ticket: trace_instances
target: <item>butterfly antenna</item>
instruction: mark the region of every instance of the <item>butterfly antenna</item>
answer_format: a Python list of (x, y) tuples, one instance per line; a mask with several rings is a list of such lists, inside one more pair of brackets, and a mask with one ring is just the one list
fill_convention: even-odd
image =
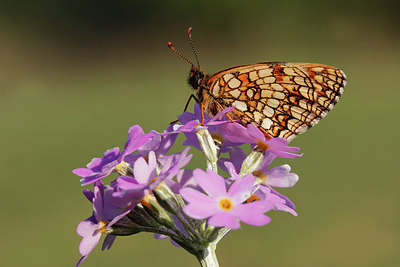
[(168, 42), (168, 44), (169, 48), (183, 59), (186, 61), (194, 67), (194, 64), (184, 56), (178, 51), (174, 48), (171, 42)]
[(192, 30), (192, 27), (189, 27), (188, 32), (188, 36), (190, 44), (195, 56), (198, 68), (200, 71), (200, 67), (198, 57), (195, 49), (194, 44), (192, 40), (191, 34)]

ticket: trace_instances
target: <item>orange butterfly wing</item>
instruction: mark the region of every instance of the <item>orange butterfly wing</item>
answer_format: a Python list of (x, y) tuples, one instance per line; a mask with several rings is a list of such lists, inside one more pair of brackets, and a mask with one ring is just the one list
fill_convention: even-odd
[(308, 63), (292, 63), (273, 62), (239, 66), (227, 69), (213, 75), (204, 82), (206, 88), (203, 92), (204, 101), (214, 100), (224, 108), (235, 105), (236, 109), (231, 113), (244, 124), (253, 123), (271, 137), (281, 137), (289, 140), (302, 133), (317, 123), (332, 109), (339, 99), (346, 83), (346, 77), (343, 71), (327, 65)]

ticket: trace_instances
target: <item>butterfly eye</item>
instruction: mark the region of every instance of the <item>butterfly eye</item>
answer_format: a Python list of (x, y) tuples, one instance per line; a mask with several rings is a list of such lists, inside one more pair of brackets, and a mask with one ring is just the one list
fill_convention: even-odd
[(199, 87), (204, 77), (204, 74), (200, 72), (196, 73), (196, 79), (197, 81)]

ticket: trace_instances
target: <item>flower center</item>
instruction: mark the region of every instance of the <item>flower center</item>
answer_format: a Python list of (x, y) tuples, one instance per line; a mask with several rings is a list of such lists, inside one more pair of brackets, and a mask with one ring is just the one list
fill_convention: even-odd
[(107, 221), (100, 220), (99, 227), (99, 232), (102, 234), (107, 233), (107, 230), (105, 228), (107, 224)]
[(257, 144), (257, 149), (265, 153), (265, 152), (269, 147), (264, 141), (258, 140), (257, 141), (256, 146)]
[(233, 208), (233, 204), (231, 200), (226, 198), (222, 198), (219, 202), (219, 204), (220, 208), (226, 211), (232, 210)]

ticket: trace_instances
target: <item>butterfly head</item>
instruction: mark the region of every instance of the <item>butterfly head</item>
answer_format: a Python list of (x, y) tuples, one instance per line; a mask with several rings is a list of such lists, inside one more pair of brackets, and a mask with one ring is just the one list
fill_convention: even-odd
[(190, 44), (195, 56), (196, 60), (197, 66), (196, 66), (189, 60), (178, 51), (174, 48), (171, 42), (168, 42), (168, 44), (169, 48), (192, 66), (190, 72), (188, 79), (189, 84), (193, 89), (198, 90), (203, 82), (205, 77), (205, 73), (200, 70), (200, 66), (197, 54), (191, 37), (192, 28), (190, 27), (189, 26), (188, 32), (188, 36)]
[(188, 81), (189, 84), (193, 89), (198, 90), (198, 89), (202, 83), (205, 77), (205, 74), (198, 68), (192, 65), (192, 67), (189, 74)]

